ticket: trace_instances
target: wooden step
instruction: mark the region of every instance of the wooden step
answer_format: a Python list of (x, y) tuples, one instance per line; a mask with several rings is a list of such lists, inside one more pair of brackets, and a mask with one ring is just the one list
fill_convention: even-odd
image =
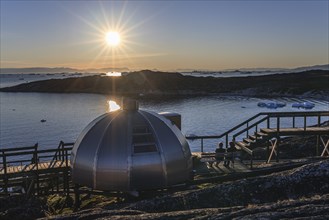
[(255, 143), (255, 140), (250, 139), (248, 138), (244, 138), (243, 141), (248, 144), (252, 144)]
[(257, 132), (255, 135), (258, 137), (268, 136), (268, 134), (263, 132)]
[(268, 137), (269, 137), (268, 135), (258, 136), (257, 135), (257, 139), (255, 135), (251, 136), (248, 137), (250, 138), (246, 138), (252, 140), (252, 145), (262, 144), (266, 142)]
[(299, 135), (306, 135), (304, 134), (311, 135), (325, 135), (329, 133), (329, 126), (324, 126), (326, 127), (308, 127), (302, 128), (304, 127), (294, 128), (279, 128), (279, 130), (276, 129), (278, 128), (265, 128), (261, 129), (261, 132), (264, 133), (268, 134), (270, 136), (280, 136)]
[(236, 144), (235, 147), (237, 150), (242, 150), (240, 146)]
[(249, 145), (248, 145), (245, 143), (241, 141), (240, 142), (236, 142), (236, 146), (238, 146), (242, 149), (240, 150), (243, 150), (249, 154), (252, 155), (252, 151), (253, 150), (249, 149)]
[(246, 143), (242, 141), (238, 141), (240, 142), (236, 142), (236, 146), (241, 147), (239, 148), (245, 147), (249, 147), (249, 144)]

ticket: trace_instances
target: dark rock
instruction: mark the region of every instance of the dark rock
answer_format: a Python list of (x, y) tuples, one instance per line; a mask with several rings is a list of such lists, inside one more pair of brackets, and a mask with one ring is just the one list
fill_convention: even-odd
[(211, 186), (207, 188), (195, 190), (189, 190), (151, 199), (144, 200), (123, 206), (120, 209), (111, 207), (85, 210), (67, 215), (57, 216), (52, 217), (55, 219), (189, 219), (193, 218), (200, 219), (274, 219), (297, 218), (327, 219), (329, 216), (329, 184), (328, 180), (329, 176), (329, 160), (325, 160), (317, 163), (305, 165), (301, 167), (288, 171), (261, 177), (240, 180), (223, 184)]
[(45, 204), (41, 199), (34, 197), (28, 198), (28, 199), (23, 195), (11, 195), (13, 196), (4, 197), (0, 197), (0, 219), (4, 220), (8, 219), (9, 220), (23, 219), (26, 220), (39, 218), (45, 216), (44, 211), (46, 208)]
[(90, 220), (97, 219), (147, 219), (157, 220), (180, 219), (257, 219), (284, 219), (288, 218), (299, 219), (328, 219), (329, 215), (329, 206), (327, 205), (329, 201), (329, 194), (319, 195), (307, 198), (304, 197), (297, 200), (292, 200), (292, 199), (280, 201), (273, 203), (267, 203), (258, 205), (252, 204), (245, 206), (238, 206), (223, 208), (213, 208), (195, 209), (180, 211), (172, 211), (156, 213), (150, 213), (132, 210), (128, 211), (96, 209), (83, 211), (64, 216), (57, 216), (48, 219), (61, 219), (65, 220), (72, 219), (80, 219), (78, 220), (86, 219)]
[(226, 183), (200, 190), (195, 190), (184, 192), (180, 192), (160, 198), (153, 199), (139, 202), (130, 205), (125, 208), (136, 210), (158, 212), (194, 209), (197, 208), (210, 208), (219, 207), (242, 206), (249, 204), (257, 204), (269, 202), (274, 202), (281, 200), (295, 198), (302, 196), (309, 196), (320, 193), (329, 193), (329, 182), (327, 181), (329, 177), (329, 160), (301, 167), (293, 170), (261, 177), (240, 180)]

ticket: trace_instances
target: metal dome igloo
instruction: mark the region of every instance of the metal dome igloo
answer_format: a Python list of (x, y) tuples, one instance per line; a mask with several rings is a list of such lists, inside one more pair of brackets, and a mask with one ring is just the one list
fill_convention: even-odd
[(109, 190), (130, 191), (161, 188), (187, 181), (190, 177), (192, 169), (192, 160), (189, 146), (184, 136), (174, 123), (162, 115), (153, 112), (138, 110), (138, 102), (130, 100), (122, 100), (122, 110), (106, 113), (93, 120), (82, 132), (75, 143), (72, 151), (71, 158), (72, 179), (74, 183), (101, 190)]

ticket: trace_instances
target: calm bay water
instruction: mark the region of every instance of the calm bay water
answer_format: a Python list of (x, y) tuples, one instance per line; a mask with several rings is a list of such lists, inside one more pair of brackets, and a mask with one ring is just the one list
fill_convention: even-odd
[[(53, 148), (58, 146), (60, 140), (67, 142), (74, 142), (85, 126), (95, 118), (109, 110), (108, 101), (112, 98), (106, 95), (90, 94), (63, 94), (41, 93), (6, 93), (0, 92), (0, 148), (5, 148), (29, 146), (39, 143), (40, 148)], [(291, 108), (292, 103), (308, 101), (316, 104), (312, 111), (329, 111), (329, 101), (313, 99), (305, 99), (287, 98), (283, 97), (279, 99), (264, 99), (248, 97), (226, 96), (209, 96), (207, 97), (198, 97), (174, 99), (166, 99), (156, 100), (144, 99), (140, 100), (140, 108), (156, 112), (175, 112), (182, 115), (182, 132), (186, 135), (192, 134), (199, 135), (219, 135), (243, 121), (260, 112), (269, 111), (275, 112), (282, 111), (304, 111), (301, 109)], [(72, 76), (63, 74), (47, 75), (1, 74), (0, 77), (0, 87), (10, 86), (28, 81), (32, 81), (53, 78), (63, 78)], [(257, 106), (257, 102), (269, 102), (274, 101), (284, 102), (287, 104), (285, 108), (271, 109), (261, 108)], [(213, 150), (219, 140), (209, 140), (205, 142), (205, 150)], [(193, 151), (200, 151), (200, 141), (190, 141), (190, 146)], [(316, 117), (315, 119), (307, 124), (316, 124)], [(328, 118), (323, 118), (323, 121), (328, 120)], [(42, 118), (47, 121), (42, 123)]]
[[(108, 111), (108, 102), (110, 98), (104, 95), (90, 94), (62, 94), (40, 93), (6, 93), (0, 92), (0, 148), (30, 146), (38, 142), (41, 148), (53, 148), (57, 146), (60, 140), (67, 142), (74, 142), (79, 134), (88, 123), (98, 116)], [(267, 100), (257, 98), (241, 97), (234, 97), (212, 96), (210, 97), (200, 97), (165, 100), (140, 100), (140, 108), (157, 112), (176, 112), (182, 114), (182, 130), (183, 134), (207, 135), (218, 135), (222, 133), (259, 112), (268, 111), (303, 111), (292, 107), (291, 104), (298, 101), (309, 101), (315, 103), (314, 111), (321, 111), (329, 109), (329, 102), (312, 99), (298, 99), (286, 98)], [(261, 101), (278, 101), (287, 103), (287, 107), (274, 109), (259, 108), (256, 104)], [(212, 140), (206, 143), (205, 149), (213, 150), (218, 140)], [(190, 144), (192, 151), (199, 151), (200, 141), (192, 141)], [(43, 119), (47, 121), (43, 123), (39, 121)]]

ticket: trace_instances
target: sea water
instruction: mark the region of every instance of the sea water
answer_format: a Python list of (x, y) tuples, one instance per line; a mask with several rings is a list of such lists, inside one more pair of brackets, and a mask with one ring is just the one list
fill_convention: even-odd
[[(95, 94), (67, 94), (45, 93), (10, 93), (0, 92), (0, 148), (6, 148), (31, 146), (38, 143), (41, 148), (54, 148), (58, 146), (60, 140), (67, 142), (74, 142), (82, 130), (96, 117), (109, 111), (108, 101), (114, 98), (105, 95)], [(324, 100), (289, 98), (287, 97), (268, 99), (238, 96), (217, 96), (211, 96), (180, 98), (172, 99), (148, 99), (141, 97), (140, 101), (140, 108), (156, 112), (175, 112), (181, 114), (182, 118), (182, 131), (184, 135), (219, 135), (260, 112), (304, 111), (303, 109), (291, 108), (292, 103), (308, 101), (314, 103), (315, 107), (311, 111), (329, 111), (329, 102)], [(284, 108), (271, 109), (261, 108), (257, 106), (257, 102), (283, 102), (287, 104)], [(219, 141), (223, 141), (223, 139), (205, 141), (204, 149), (207, 151), (213, 151)], [(200, 151), (200, 140), (188, 141), (192, 151)], [(317, 124), (317, 118), (315, 117), (307, 122), (308, 125)], [(303, 117), (295, 122), (298, 123), (303, 124)], [(282, 124), (293, 122), (283, 120)], [(328, 117), (323, 117), (322, 121), (328, 120)], [(45, 123), (40, 121), (45, 119)]]
[[(89, 94), (64, 94), (42, 93), (8, 93), (0, 92), (0, 148), (31, 146), (37, 143), (43, 148), (53, 148), (57, 146), (60, 140), (67, 142), (74, 142), (80, 133), (86, 125), (98, 116), (109, 111), (108, 101), (112, 98), (105, 95)], [(273, 112), (288, 111), (304, 111), (291, 107), (291, 103), (298, 101), (307, 101), (315, 103), (315, 107), (311, 111), (327, 111), (329, 108), (329, 102), (312, 99), (297, 99), (285, 98), (266, 100), (257, 98), (230, 96), (209, 96), (207, 97), (199, 97), (175, 99), (156, 100), (144, 99), (140, 100), (140, 108), (156, 112), (175, 112), (182, 115), (182, 132), (186, 135), (219, 135), (243, 121), (260, 112), (269, 111)], [(261, 101), (278, 101), (287, 103), (287, 107), (274, 109), (259, 108), (256, 104)], [(190, 142), (192, 151), (200, 151), (200, 143), (197, 141)], [(206, 144), (205, 148), (210, 150), (215, 148), (215, 143), (211, 141)], [(308, 124), (316, 124), (317, 120), (315, 117), (313, 122), (308, 122)], [(323, 118), (323, 121), (329, 119)], [(45, 122), (41, 122), (44, 118)]]

